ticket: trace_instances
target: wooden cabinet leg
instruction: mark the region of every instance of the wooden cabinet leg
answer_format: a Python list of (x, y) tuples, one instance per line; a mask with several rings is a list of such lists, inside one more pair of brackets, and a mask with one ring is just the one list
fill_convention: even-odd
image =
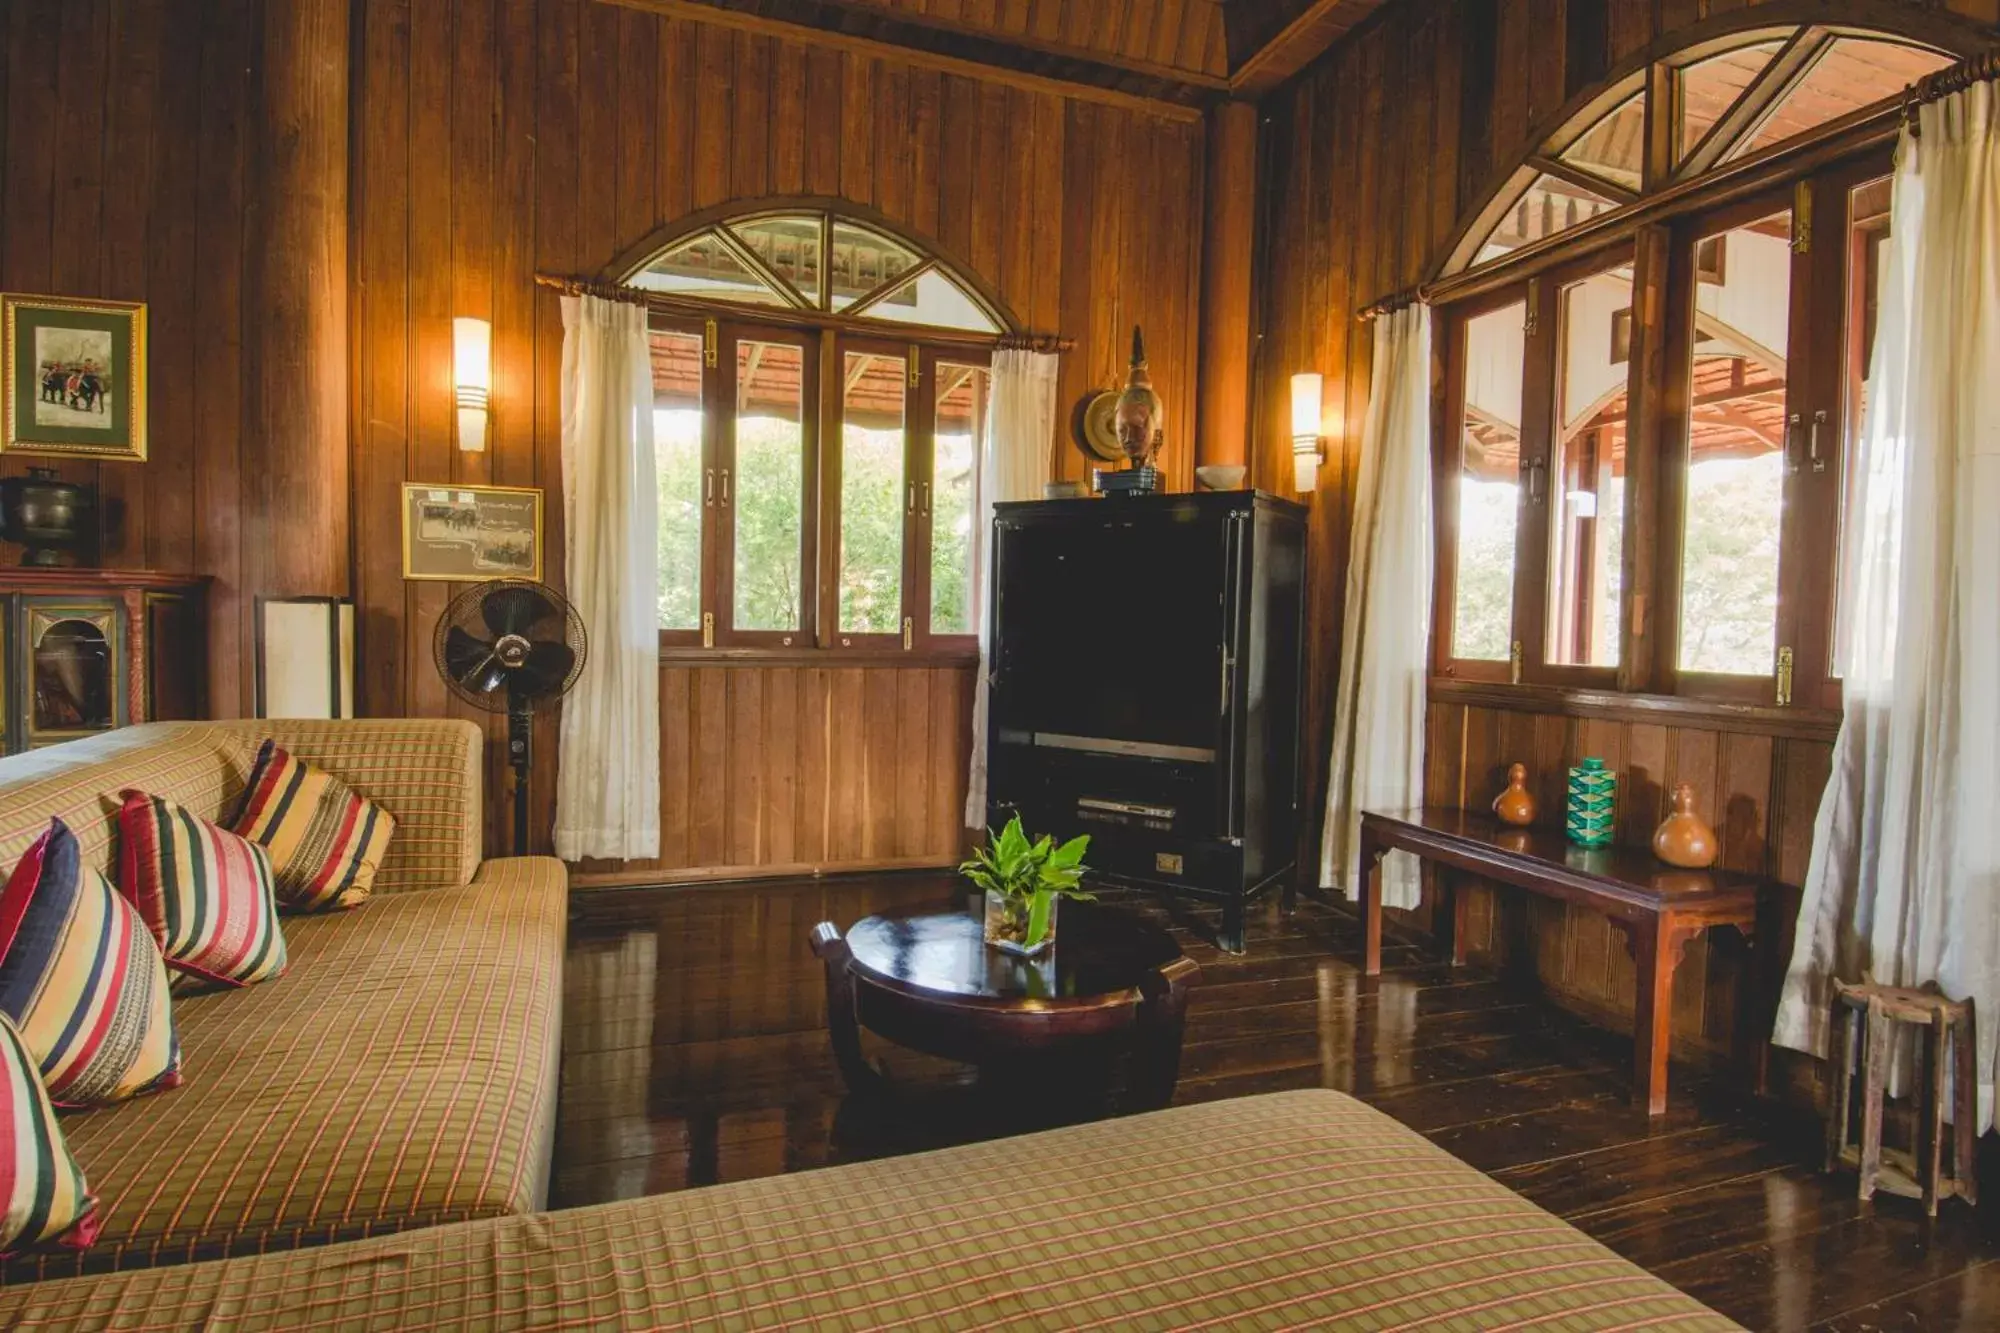
[(1364, 956), (1364, 975), (1377, 977), (1381, 970), (1382, 912), (1381, 891), (1378, 878), (1381, 855), (1364, 819), (1358, 841), (1357, 874), (1365, 933)]
[(1838, 1168), (1846, 1146), (1850, 1120), (1858, 1031), (1852, 1010), (1837, 997), (1831, 1005), (1830, 1052), (1834, 1060), (1833, 1081), (1830, 1093), (1826, 1134), (1825, 1171), (1832, 1172)]
[(1450, 957), (1453, 967), (1465, 967), (1468, 950), (1468, 934), (1467, 925), (1469, 896), (1454, 874), (1439, 866), (1434, 871), (1434, 882), (1442, 887), (1441, 905), (1449, 919), (1451, 935)]
[(828, 1031), (835, 1059), (851, 1092), (870, 1093), (881, 1089), (881, 1075), (868, 1065), (861, 1048), (855, 990), (850, 968), (852, 956), (849, 946), (833, 923), (823, 922), (813, 929), (810, 947), (825, 969)]
[(1663, 915), (1648, 923), (1635, 923), (1625, 927), (1632, 944), (1636, 970), (1634, 1097), (1652, 1117), (1665, 1114), (1667, 1099), (1674, 972), (1693, 929), (1675, 922), (1671, 916)]
[(1183, 956), (1148, 974), (1141, 984), (1142, 999), (1139, 1007), (1127, 1097), (1133, 1110), (1161, 1109), (1170, 1104), (1177, 1084), (1189, 987), (1200, 968), (1194, 961)]

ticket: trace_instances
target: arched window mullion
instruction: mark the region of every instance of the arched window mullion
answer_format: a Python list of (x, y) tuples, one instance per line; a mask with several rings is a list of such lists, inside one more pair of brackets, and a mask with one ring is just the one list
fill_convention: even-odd
[(1683, 180), (1707, 173), (1726, 160), (1737, 145), (1756, 133), (1766, 116), (1798, 85), (1832, 44), (1834, 36), (1822, 27), (1805, 27), (1793, 35), (1681, 163), (1675, 178)]
[(741, 263), (788, 303), (792, 309), (809, 310), (814, 308), (790, 282), (769, 265), (727, 225), (719, 225), (713, 229), (713, 233), (724, 247)]
[(877, 287), (850, 306), (843, 313), (851, 317), (865, 317), (870, 310), (917, 281), (922, 275), (942, 268), (936, 257), (927, 257), (918, 264)]
[(1581, 188), (1589, 190), (1623, 207), (1639, 202), (1641, 195), (1596, 174), (1571, 165), (1559, 159), (1537, 155), (1527, 159), (1526, 165), (1542, 173), (1556, 177)]

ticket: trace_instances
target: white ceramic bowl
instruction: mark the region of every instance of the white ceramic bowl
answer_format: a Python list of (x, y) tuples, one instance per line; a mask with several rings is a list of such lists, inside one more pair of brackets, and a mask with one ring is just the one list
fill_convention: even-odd
[(1209, 465), (1196, 468), (1196, 477), (1204, 488), (1213, 491), (1239, 490), (1247, 474), (1247, 468), (1242, 466)]

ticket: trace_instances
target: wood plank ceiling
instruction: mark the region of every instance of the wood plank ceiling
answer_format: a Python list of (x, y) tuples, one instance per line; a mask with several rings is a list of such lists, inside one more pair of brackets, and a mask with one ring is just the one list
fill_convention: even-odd
[(1298, 70), (1381, 6), (1387, 0), (611, 0), (616, 3), (690, 17), (705, 10), (708, 21), (762, 29), (785, 24), (836, 35), (843, 41), (902, 47), (953, 64), (982, 65), (1029, 79), (1099, 87), (1142, 99), (1197, 107), (1227, 96), (1258, 97)]

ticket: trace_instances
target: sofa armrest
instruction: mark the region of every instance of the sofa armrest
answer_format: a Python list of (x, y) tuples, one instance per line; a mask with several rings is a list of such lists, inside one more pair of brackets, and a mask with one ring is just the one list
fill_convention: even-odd
[(396, 719), (320, 720), (271, 719), (213, 724), (242, 740), (242, 779), (246, 781), (260, 741), (269, 738), (294, 755), (334, 775), (364, 797), (382, 806), (396, 821), (396, 828), (375, 883), (377, 893), (459, 886), (470, 882), (481, 866), (484, 837), (484, 731), (466, 720)]

